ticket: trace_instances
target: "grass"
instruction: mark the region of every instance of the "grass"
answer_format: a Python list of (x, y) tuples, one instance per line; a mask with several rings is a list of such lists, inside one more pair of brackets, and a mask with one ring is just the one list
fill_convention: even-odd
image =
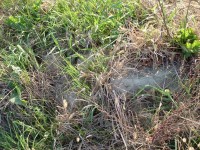
[[(192, 1), (175, 3), (171, 2), (154, 1), (150, 2), (137, 0), (133, 1), (121, 0), (90, 0), (86, 1), (76, 0), (38, 1), (28, 0), (2, 0), (0, 4), (0, 121), (0, 149), (36, 149), (114, 149), (187, 149), (191, 148), (198, 149), (200, 140), (199, 115), (199, 76), (200, 72), (199, 51), (199, 25), (197, 13), (198, 9), (196, 3)], [(153, 67), (164, 66), (168, 63), (181, 65), (177, 70), (180, 87), (178, 91), (150, 86), (146, 89), (140, 89), (137, 94), (131, 94), (121, 93), (113, 87), (111, 80), (126, 76), (130, 69), (137, 69), (142, 72), (144, 66)]]

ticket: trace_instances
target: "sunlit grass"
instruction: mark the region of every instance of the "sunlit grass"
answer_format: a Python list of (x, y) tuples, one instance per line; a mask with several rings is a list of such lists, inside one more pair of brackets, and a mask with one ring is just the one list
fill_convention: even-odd
[[(129, 121), (134, 127), (129, 128), (120, 119), (125, 119), (129, 122), (125, 108), (118, 107), (117, 103), (126, 105), (120, 98), (116, 96), (113, 102), (113, 95), (109, 94), (111, 77), (116, 73), (111, 72), (116, 57), (128, 58), (123, 55), (127, 47), (135, 44), (137, 38), (129, 39), (128, 33), (135, 29), (135, 31), (142, 29), (146, 30), (152, 23), (152, 29), (157, 27), (155, 14), (157, 6), (147, 9), (140, 0), (131, 1), (125, 0), (59, 0), (55, 1), (29, 0), (4, 0), (0, 2), (0, 13), (4, 13), (0, 26), (0, 139), (0, 149), (20, 149), (24, 150), (33, 149), (37, 150), (44, 149), (65, 149), (63, 148), (79, 149), (82, 145), (88, 147), (84, 143), (89, 143), (98, 149), (99, 147), (108, 148), (114, 148), (119, 145), (123, 148), (127, 147), (127, 140), (135, 138), (135, 135), (129, 135), (124, 132), (126, 127), (131, 134), (138, 124), (134, 122)], [(163, 118), (170, 116), (172, 112), (179, 109), (179, 105), (174, 96), (176, 92), (152, 87), (156, 94), (154, 95), (155, 105), (147, 112), (155, 116), (161, 112), (166, 115)], [(192, 98), (193, 91), (198, 90), (194, 87), (196, 79), (190, 86), (184, 85), (182, 97)], [(166, 21), (165, 26), (168, 29), (172, 29), (173, 20), (177, 11), (173, 11)], [(153, 39), (146, 42), (142, 48), (152, 42), (155, 50), (160, 43)], [(199, 138), (194, 138), (193, 142), (195, 146), (199, 143)], [(137, 96), (143, 95), (139, 93), (130, 100), (134, 101)], [(117, 49), (117, 54), (110, 52)], [(170, 38), (163, 32), (165, 38)], [(75, 105), (76, 105), (69, 109), (69, 105)], [(155, 129), (150, 129), (149, 134)], [(124, 114), (126, 118), (119, 116)], [(157, 123), (163, 123), (160, 119)], [(158, 51), (151, 51), (156, 54)], [(132, 113), (129, 117), (134, 117)], [(67, 101), (72, 100), (71, 104)], [(162, 35), (156, 38), (162, 38)], [(174, 39), (170, 39), (166, 41), (171, 41)], [(117, 47), (118, 43), (122, 44)], [(139, 51), (138, 58), (140, 57)]]

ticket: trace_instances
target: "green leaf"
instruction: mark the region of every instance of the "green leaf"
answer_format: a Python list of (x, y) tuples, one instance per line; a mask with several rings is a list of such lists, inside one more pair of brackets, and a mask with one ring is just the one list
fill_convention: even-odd
[(195, 50), (199, 51), (200, 47), (200, 41), (199, 40), (195, 40), (192, 44), (192, 48)]
[(19, 105), (23, 105), (23, 104), (20, 97), (18, 96), (20, 95), (14, 94), (13, 94), (9, 100), (11, 102), (14, 104)]
[(186, 48), (190, 50), (191, 48), (192, 50), (192, 44), (190, 43), (186, 43)]
[(15, 86), (15, 88), (12, 93), (11, 96), (12, 97), (8, 100), (12, 103), (18, 105), (25, 105), (27, 102), (24, 100), (22, 100), (21, 95), (21, 91), (19, 87), (17, 86)]
[(182, 28), (184, 29), (180, 29), (175, 37), (175, 41), (181, 46), (182, 50), (182, 52), (185, 58), (187, 58), (193, 55), (193, 54), (197, 54), (199, 52), (200, 48), (200, 40), (199, 42), (198, 37), (195, 33), (191, 28)]

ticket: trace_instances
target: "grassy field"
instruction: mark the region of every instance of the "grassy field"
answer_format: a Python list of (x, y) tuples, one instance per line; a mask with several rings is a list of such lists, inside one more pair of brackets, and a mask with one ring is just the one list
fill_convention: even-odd
[[(0, 0), (0, 140), (0, 149), (11, 150), (77, 150), (155, 150), (159, 149), (168, 150), (195, 150), (200, 149), (200, 41), (200, 5), (198, 1), (186, 0), (180, 1), (168, 0), (60, 0)], [(178, 78), (178, 90), (173, 90), (161, 87), (148, 86), (148, 89), (141, 88), (135, 93), (119, 92), (113, 85), (113, 80), (124, 77), (134, 69), (142, 72), (146, 67), (157, 68), (163, 66), (167, 68), (168, 64), (172, 65), (179, 64), (176, 70)]]

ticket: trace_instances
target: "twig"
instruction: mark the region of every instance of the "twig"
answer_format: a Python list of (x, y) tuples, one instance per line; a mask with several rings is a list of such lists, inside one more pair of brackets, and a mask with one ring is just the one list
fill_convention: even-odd
[(189, 3), (189, 5), (188, 5), (186, 14), (184, 24), (184, 29), (185, 31), (186, 27), (188, 20), (188, 16), (189, 10), (192, 0), (190, 0)]
[(167, 26), (166, 15), (164, 11), (163, 3), (161, 3), (161, 0), (158, 0), (158, 3), (161, 10), (163, 22), (164, 22), (164, 25), (166, 29), (167, 33), (168, 36), (171, 37), (169, 30)]

